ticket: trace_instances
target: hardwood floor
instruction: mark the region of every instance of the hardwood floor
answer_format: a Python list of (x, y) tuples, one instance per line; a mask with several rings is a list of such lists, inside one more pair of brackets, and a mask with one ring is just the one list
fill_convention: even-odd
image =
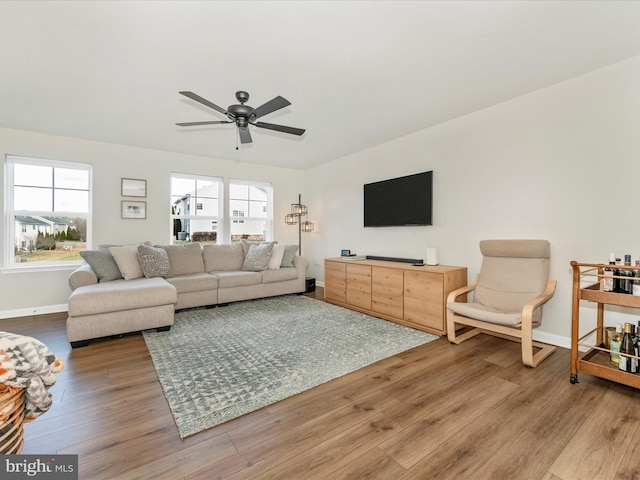
[(444, 338), (395, 356), (265, 408), (181, 441), (141, 334), (93, 342), (87, 347), (71, 350), (65, 338), (65, 314), (0, 320), (0, 329), (33, 336), (47, 344), (67, 365), (51, 390), (55, 400), (51, 410), (26, 427), (23, 453), (78, 453), (80, 479), (281, 479), (398, 479), (478, 479), (613, 480), (640, 478), (640, 392), (634, 389), (581, 373), (579, 385), (569, 383), (569, 351), (560, 348), (536, 369), (526, 369), (519, 361), (519, 345), (483, 334), (455, 347)]

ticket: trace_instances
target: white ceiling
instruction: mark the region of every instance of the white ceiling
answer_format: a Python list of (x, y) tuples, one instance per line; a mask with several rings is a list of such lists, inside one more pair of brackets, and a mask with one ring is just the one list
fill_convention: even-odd
[[(347, 155), (640, 54), (640, 1), (321, 1), (233, 1), (123, 1), (119, 2), (1, 1), (0, 10), (0, 126), (247, 162), (303, 169)], [(252, 127), (253, 144), (236, 147), (237, 135), (234, 125), (180, 128), (175, 122), (225, 119), (219, 114), (177, 94), (182, 90), (192, 91), (225, 108), (235, 102), (235, 91), (244, 89), (252, 95), (248, 103), (255, 108), (280, 94), (293, 104), (260, 120), (308, 129), (302, 137)]]

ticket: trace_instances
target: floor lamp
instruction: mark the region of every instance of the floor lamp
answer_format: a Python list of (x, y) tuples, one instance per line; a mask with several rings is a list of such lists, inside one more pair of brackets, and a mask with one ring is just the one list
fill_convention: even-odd
[(294, 225), (298, 224), (299, 228), (299, 246), (298, 255), (302, 255), (301, 244), (301, 232), (311, 232), (314, 228), (314, 224), (306, 219), (307, 213), (307, 206), (301, 203), (301, 194), (299, 194), (298, 204), (291, 204), (291, 213), (285, 216), (285, 222), (289, 225)]

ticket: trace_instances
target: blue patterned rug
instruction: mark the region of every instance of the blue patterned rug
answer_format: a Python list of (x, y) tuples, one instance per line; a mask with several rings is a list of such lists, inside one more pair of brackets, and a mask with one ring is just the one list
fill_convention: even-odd
[(292, 295), (236, 303), (212, 309), (193, 309), (177, 312), (174, 325), (169, 332), (144, 331), (143, 335), (180, 434), (183, 438), (263, 407), (388, 357), (434, 340), (439, 337), (303, 296)]

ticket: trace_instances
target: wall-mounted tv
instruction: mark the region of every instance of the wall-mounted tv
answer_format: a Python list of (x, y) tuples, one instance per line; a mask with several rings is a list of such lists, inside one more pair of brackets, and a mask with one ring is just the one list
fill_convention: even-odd
[(433, 171), (429, 171), (371, 183), (364, 185), (364, 227), (417, 226), (432, 225), (432, 203)]

